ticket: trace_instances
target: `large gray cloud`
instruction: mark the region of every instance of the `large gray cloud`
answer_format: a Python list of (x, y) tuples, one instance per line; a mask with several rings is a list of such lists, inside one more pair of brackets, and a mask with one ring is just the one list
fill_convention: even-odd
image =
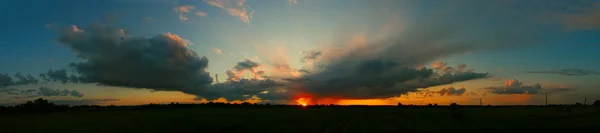
[[(134, 37), (127, 35), (123, 29), (113, 28), (99, 24), (93, 24), (83, 30), (79, 29), (75, 26), (70, 27), (54, 28), (59, 33), (58, 42), (67, 46), (72, 49), (83, 62), (71, 63), (69, 66), (75, 70), (79, 76), (77, 79), (83, 82), (97, 83), (107, 85), (140, 88), (149, 88), (157, 90), (169, 90), (182, 91), (188, 93), (195, 93), (204, 86), (211, 83), (212, 79), (205, 70), (208, 66), (208, 59), (204, 57), (200, 57), (192, 50), (186, 47), (187, 41), (174, 34), (166, 33), (150, 37)], [(58, 79), (63, 81), (75, 78), (63, 74), (63, 70), (53, 72), (62, 74), (58, 77), (54, 78), (49, 74), (45, 76), (51, 79)]]
[(318, 97), (330, 97), (330, 96), (356, 99), (379, 98), (385, 98), (405, 94), (409, 92), (417, 92), (419, 88), (425, 88), (433, 86), (448, 84), (452, 83), (489, 77), (489, 74), (485, 73), (451, 71), (441, 72), (426, 68), (412, 68), (396, 62), (387, 60), (364, 60), (355, 64), (355, 62), (345, 62), (341, 64), (336, 64), (332, 66), (326, 66), (326, 70), (304, 76), (302, 80), (296, 80), (296, 83), (302, 84), (298, 91), (310, 93)]
[(491, 93), (498, 94), (540, 94), (548, 92), (561, 92), (572, 91), (577, 90), (573, 88), (553, 87), (543, 87), (538, 83), (531, 85), (523, 85), (523, 83), (515, 79), (510, 80), (506, 81), (504, 87), (487, 87), (483, 89), (489, 90)]
[(578, 69), (574, 68), (575, 69), (568, 69), (552, 70), (534, 71), (526, 71), (526, 73), (530, 73), (547, 74), (556, 74), (570, 76), (576, 76), (593, 75), (599, 75), (600, 73), (595, 71), (587, 70)]

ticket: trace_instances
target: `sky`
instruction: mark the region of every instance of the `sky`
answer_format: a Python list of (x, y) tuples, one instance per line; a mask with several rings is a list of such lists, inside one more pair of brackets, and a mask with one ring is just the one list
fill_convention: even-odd
[(404, 104), (478, 104), (506, 105), (545, 104), (545, 93), (550, 104), (573, 104), (577, 102), (600, 100), (600, 58), (600, 1), (587, 0), (571, 1), (530, 0), (526, 1), (478, 1), (458, 0), (454, 1), (352, 0), (116, 0), (91, 1), (69, 0), (48, 1), (39, 0), (0, 1), (0, 14), (8, 19), (1, 21), (0, 43), (0, 105), (15, 105), (40, 97), (60, 104), (135, 105), (154, 103), (244, 102), (282, 104), (339, 104), (394, 105), (400, 102)]

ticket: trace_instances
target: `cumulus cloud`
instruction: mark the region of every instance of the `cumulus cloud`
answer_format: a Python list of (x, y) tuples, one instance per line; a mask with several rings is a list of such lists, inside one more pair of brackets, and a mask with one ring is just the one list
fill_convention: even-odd
[(526, 71), (526, 73), (530, 73), (547, 74), (556, 74), (570, 76), (576, 76), (593, 75), (599, 75), (600, 73), (595, 71), (588, 70), (576, 69), (562, 69), (558, 70), (554, 70), (536, 71)]
[(252, 19), (252, 16), (254, 12), (252, 9), (252, 11), (248, 13), (248, 6), (245, 5), (246, 0), (205, 0), (206, 3), (212, 6), (217, 7), (227, 12), (231, 16), (237, 17), (243, 22), (249, 24)]
[[(200, 90), (203, 86), (211, 83), (212, 79), (206, 69), (208, 66), (208, 59), (204, 57), (199, 57), (196, 52), (187, 47), (188, 41), (174, 34), (168, 33), (161, 34), (149, 37), (134, 37), (130, 36), (122, 29), (114, 28), (99, 24), (93, 24), (81, 31), (77, 26), (53, 28), (59, 33), (58, 42), (72, 49), (83, 62), (70, 63), (69, 67), (73, 69), (79, 76), (75, 77), (81, 82), (92, 83), (97, 83), (105, 85), (140, 88), (146, 88), (158, 90), (172, 91), (181, 91), (185, 93), (195, 93)], [(63, 81), (69, 81), (70, 77), (66, 76), (66, 70), (61, 70), (57, 71), (49, 71), (45, 77), (49, 79), (59, 79)], [(52, 76), (54, 72), (58, 76)]]
[(515, 79), (510, 79), (512, 80), (509, 80), (504, 83), (504, 87), (488, 87), (484, 88), (494, 94), (538, 94), (548, 92), (561, 92), (570, 91), (577, 90), (572, 88), (556, 87), (543, 87), (538, 83), (531, 85), (523, 85), (523, 83)]
[(228, 76), (228, 80), (233, 81), (239, 81), (245, 72), (247, 71), (251, 72), (254, 79), (261, 79), (265, 72), (260, 70), (259, 70), (262, 66), (262, 65), (253, 61), (249, 59), (245, 59), (244, 61), (240, 62), (237, 63), (236, 66), (234, 66), (232, 70), (228, 70), (226, 73)]

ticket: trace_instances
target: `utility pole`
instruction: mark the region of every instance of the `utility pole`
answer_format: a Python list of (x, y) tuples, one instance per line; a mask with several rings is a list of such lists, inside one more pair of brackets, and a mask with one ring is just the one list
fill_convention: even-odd
[(585, 97), (583, 105), (587, 105), (587, 97)]
[(548, 105), (548, 93), (546, 91), (545, 96), (545, 103), (547, 107)]

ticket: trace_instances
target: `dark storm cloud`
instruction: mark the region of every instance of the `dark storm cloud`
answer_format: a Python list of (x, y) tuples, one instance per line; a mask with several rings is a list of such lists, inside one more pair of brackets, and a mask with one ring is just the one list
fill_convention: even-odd
[[(311, 74), (301, 77), (309, 80), (290, 80), (302, 84), (301, 91), (307, 92), (313, 94), (318, 97), (334, 96), (355, 99), (380, 98), (385, 98), (418, 91), (418, 88), (425, 88), (433, 86), (448, 84), (458, 82), (484, 78), (488, 77), (488, 73), (462, 72), (453, 71), (449, 73), (444, 71), (443, 76), (432, 69), (422, 68), (420, 69), (407, 67), (394, 61), (386, 60), (370, 60), (357, 62), (347, 62), (343, 63), (338, 66), (328, 66), (328, 68), (315, 74)], [(354, 66), (354, 68), (350, 68), (346, 66)]]
[[(168, 33), (161, 34), (149, 37), (134, 37), (127, 35), (123, 29), (113, 28), (98, 24), (93, 24), (82, 31), (75, 26), (70, 27), (54, 28), (59, 34), (58, 41), (72, 49), (78, 57), (84, 60), (83, 62), (72, 63), (68, 65), (76, 71), (79, 77), (69, 76), (62, 74), (63, 70), (55, 71), (55, 73), (60, 72), (60, 76), (54, 79), (61, 79), (61, 81), (76, 79), (80, 81), (115, 86), (142, 88), (148, 88), (158, 90), (167, 90), (181, 91), (185, 93), (197, 93), (203, 86), (211, 83), (212, 79), (205, 70), (208, 66), (208, 59), (204, 57), (199, 57), (196, 52), (186, 47), (187, 41), (174, 34)], [(46, 75), (48, 79), (52, 79), (50, 75)]]
[[(336, 96), (356, 99), (389, 97), (416, 91), (420, 88), (428, 87), (478, 79), (490, 77), (489, 73), (479, 73), (467, 68), (463, 63), (453, 67), (442, 64), (431, 69), (418, 67), (452, 55), (465, 53), (471, 51), (487, 51), (518, 48), (536, 43), (542, 32), (543, 27), (533, 17), (545, 13), (528, 9), (523, 5), (509, 1), (483, 1), (477, 2), (445, 1), (433, 3), (435, 11), (424, 6), (415, 6), (423, 3), (406, 1), (403, 9), (412, 9), (405, 12), (417, 17), (409, 19), (402, 19), (387, 27), (387, 32), (380, 35), (371, 35), (379, 38), (366, 41), (364, 45), (347, 45), (333, 46), (332, 50), (325, 49), (320, 51), (320, 58), (327, 58), (316, 63), (325, 67), (312, 70), (301, 77), (287, 80), (300, 84), (299, 90), (314, 94), (319, 97)], [(341, 49), (347, 49), (341, 54), (327, 55)]]
[(565, 69), (555, 70), (537, 71), (526, 71), (527, 73), (531, 73), (548, 74), (556, 74), (570, 76), (577, 76), (594, 75), (599, 75), (600, 73), (595, 71), (587, 70), (578, 69), (574, 68), (576, 69)]
[(504, 87), (487, 87), (483, 89), (489, 90), (491, 93), (498, 94), (539, 94), (547, 92), (560, 92), (573, 91), (577, 89), (571, 88), (551, 87), (543, 87), (538, 83), (531, 85), (524, 85), (519, 81), (515, 79), (510, 80), (506, 81)]
[(39, 75), (44, 81), (61, 82), (64, 84), (64, 83), (68, 83), (70, 81), (74, 82), (78, 81), (76, 79), (78, 78), (72, 79), (70, 78), (67, 73), (67, 70), (63, 68), (55, 71), (51, 69), (50, 69), (45, 73), (43, 73)]

